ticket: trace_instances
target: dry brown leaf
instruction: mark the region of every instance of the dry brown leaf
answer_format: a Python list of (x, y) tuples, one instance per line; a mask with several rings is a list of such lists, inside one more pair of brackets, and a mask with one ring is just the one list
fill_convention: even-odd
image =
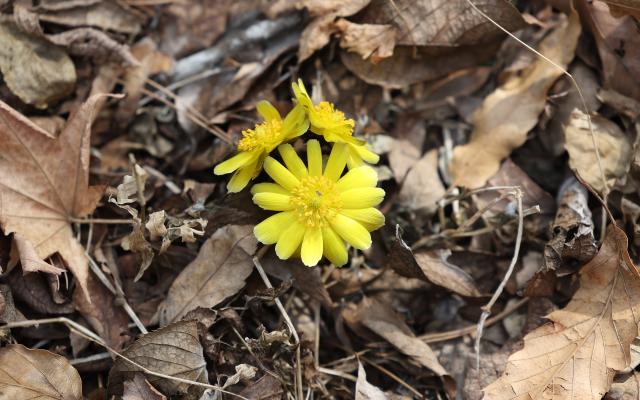
[[(640, 72), (640, 37), (638, 33), (637, 24), (633, 17), (629, 16), (617, 18), (610, 13), (611, 2), (598, 1), (574, 0), (575, 5), (586, 28), (590, 30), (596, 42), (602, 65), (601, 69), (606, 87), (611, 88), (627, 96), (640, 100), (640, 83), (638, 79)], [(615, 4), (623, 5), (621, 1), (616, 0)]]
[(117, 1), (106, 1), (80, 2), (72, 0), (65, 1), (48, 1), (42, 2), (39, 6), (34, 9), (40, 20), (57, 24), (76, 27), (83, 26), (90, 26), (97, 27), (103, 30), (120, 32), (134, 35), (138, 33), (146, 19), (144, 14), (126, 6), (123, 2)]
[(239, 394), (244, 397), (253, 400), (282, 400), (284, 392), (281, 382), (269, 374), (265, 374), (262, 378), (258, 379), (255, 383), (251, 384), (246, 388), (242, 390)]
[(444, 196), (446, 192), (438, 173), (438, 154), (437, 150), (431, 150), (424, 155), (419, 161), (414, 164), (405, 177), (399, 196), (399, 203), (404, 206), (414, 211), (427, 215), (433, 214), (437, 208), (437, 201)]
[(166, 397), (156, 390), (144, 377), (141, 373), (136, 373), (132, 380), (125, 381), (124, 385), (123, 400), (166, 400)]
[(195, 260), (185, 267), (170, 287), (167, 297), (159, 309), (160, 324), (165, 325), (178, 320), (188, 312), (197, 307), (210, 308), (215, 306), (228, 297), (238, 292), (245, 285), (245, 280), (251, 273), (253, 269), (252, 257), (257, 247), (257, 242), (254, 236), (252, 227), (247, 225), (229, 225), (217, 230), (202, 246)]
[(402, 183), (408, 171), (421, 159), (421, 150), (409, 141), (410, 140), (402, 139), (400, 140), (394, 140), (388, 156), (389, 161), (389, 165), (394, 174), (394, 177), (397, 183)]
[[(597, 114), (591, 116), (592, 126), (608, 187), (623, 189), (625, 185), (626, 176), (629, 169), (633, 155), (633, 149), (631, 139), (613, 122)], [(575, 109), (568, 124), (565, 128), (565, 147), (569, 155), (569, 166), (585, 181), (596, 190), (601, 192), (604, 188), (600, 170), (586, 116), (582, 111)]]
[(65, 51), (41, 38), (35, 37), (22, 32), (11, 22), (0, 22), (0, 69), (3, 79), (12, 92), (18, 96), (22, 101), (40, 108), (46, 108), (48, 104), (68, 95), (74, 88), (76, 80), (76, 71), (73, 63)]
[[(196, 321), (181, 321), (142, 336), (130, 346), (121, 353), (131, 360), (152, 371), (175, 377), (209, 384), (206, 368), (206, 363), (203, 353), (203, 349), (199, 340)], [(197, 400), (203, 392), (204, 388), (181, 382), (144, 374), (147, 381), (167, 396), (182, 395), (181, 399), (190, 400)], [(141, 373), (138, 368), (121, 358), (117, 358), (109, 374), (108, 391), (109, 395), (122, 396), (125, 380), (133, 378), (136, 373)]]
[(428, 345), (414, 335), (411, 330), (397, 313), (387, 305), (370, 298), (365, 298), (356, 306), (351, 306), (343, 311), (345, 319), (349, 322), (364, 326), (383, 338), (403, 353), (422, 366), (428, 368), (444, 380), (445, 387), (449, 393), (455, 392), (455, 384), (445, 369), (439, 362), (436, 355)]
[(0, 396), (4, 399), (80, 400), (82, 400), (82, 382), (78, 373), (64, 357), (45, 350), (37, 349), (32, 350), (18, 344), (12, 344), (0, 349)]
[(388, 398), (382, 390), (368, 382), (366, 378), (366, 372), (362, 364), (358, 361), (358, 375), (356, 383), (355, 392), (355, 400), (387, 400)]
[(339, 29), (341, 37), (340, 44), (341, 47), (358, 54), (364, 59), (371, 58), (374, 63), (381, 59), (389, 57), (393, 54), (393, 50), (395, 46), (395, 40), (396, 30), (392, 25), (384, 24), (356, 24), (342, 18), (335, 22), (335, 26)]
[(58, 138), (54, 138), (39, 128), (22, 115), (4, 103), (0, 103), (0, 168), (3, 172), (0, 176), (0, 224), (5, 234), (17, 233), (33, 245), (39, 257), (43, 259), (57, 252), (61, 255), (82, 289), (86, 291), (88, 268), (84, 247), (76, 240), (70, 225), (70, 219), (83, 217), (93, 211), (102, 194), (102, 187), (88, 185), (90, 132), (96, 102), (103, 96), (93, 96), (72, 115)]
[(638, 333), (640, 309), (640, 276), (627, 251), (627, 237), (620, 228), (610, 225), (599, 253), (580, 271), (580, 288), (566, 307), (548, 315), (549, 322), (525, 336), (524, 348), (510, 356), (504, 375), (484, 389), (486, 399), (496, 400), (507, 399), (529, 399), (552, 398), (556, 400), (569, 399), (600, 400), (609, 389), (616, 371), (625, 370), (630, 363), (630, 345)]
[[(521, 74), (514, 75), (486, 98), (474, 116), (474, 130), (467, 144), (455, 147), (450, 171), (454, 184), (471, 188), (477, 188), (483, 186), (489, 178), (497, 172), (503, 159), (526, 141), (527, 133), (538, 123), (538, 118), (546, 103), (546, 94), (557, 78), (563, 74), (560, 70), (543, 59), (537, 58), (532, 64), (523, 70)], [(542, 41), (539, 51), (556, 63), (564, 67), (573, 59), (576, 45), (581, 31), (579, 17), (574, 13)]]
[(400, 234), (399, 225), (396, 228), (396, 237), (391, 246), (387, 262), (390, 267), (401, 276), (418, 279), (432, 283), (450, 290), (463, 296), (472, 297), (482, 296), (480, 292), (471, 276), (459, 267), (448, 262), (447, 259), (451, 253), (449, 250), (439, 250), (426, 252), (422, 252), (414, 254), (409, 246), (405, 243)]
[(90, 301), (88, 301), (81, 291), (77, 287), (73, 294), (73, 302), (76, 309), (85, 319), (99, 336), (106, 341), (109, 346), (117, 350), (122, 349), (124, 344), (130, 339), (127, 335), (129, 318), (124, 310), (120, 305), (116, 304), (116, 298), (94, 275), (90, 274), (87, 287), (89, 293)]
[(20, 260), (23, 273), (38, 272), (43, 272), (58, 275), (65, 271), (64, 270), (42, 260), (39, 256), (32, 242), (26, 239), (21, 235), (16, 233), (14, 236), (13, 241), (16, 247)]
[(392, 56), (381, 60), (375, 64), (368, 60), (364, 60), (359, 55), (342, 50), (340, 54), (341, 60), (347, 68), (367, 83), (378, 85), (387, 88), (402, 88), (415, 83), (441, 78), (451, 72), (476, 66), (481, 62), (485, 61), (493, 55), (498, 46), (495, 42), (483, 46), (441, 47), (432, 47), (396, 46)]
[[(398, 31), (398, 44), (413, 46), (455, 46), (476, 45), (489, 42), (504, 36), (502, 32), (472, 8), (466, 0), (396, 0), (392, 2), (385, 0), (372, 0), (370, 4), (359, 17), (362, 21), (372, 24), (393, 24)], [(492, 19), (509, 31), (515, 31), (524, 27), (525, 23), (518, 10), (508, 0), (487, 0), (473, 2)]]

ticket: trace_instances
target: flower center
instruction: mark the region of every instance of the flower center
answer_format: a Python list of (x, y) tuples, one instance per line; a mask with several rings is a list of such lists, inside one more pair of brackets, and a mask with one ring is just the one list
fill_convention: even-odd
[(314, 106), (315, 111), (318, 115), (318, 117), (333, 124), (338, 125), (349, 125), (352, 129), (355, 125), (354, 120), (345, 118), (345, 116), (343, 112), (335, 109), (333, 104), (327, 101), (323, 101), (318, 104)]
[(282, 121), (277, 119), (273, 119), (256, 125), (255, 129), (247, 129), (242, 132), (243, 137), (239, 142), (237, 147), (239, 151), (251, 151), (260, 148), (265, 149), (269, 152), (280, 143), (282, 134)]
[(309, 228), (315, 228), (327, 226), (330, 219), (341, 209), (342, 205), (338, 192), (333, 181), (323, 176), (310, 176), (302, 178), (300, 184), (292, 190), (290, 200), (300, 224), (301, 223)]

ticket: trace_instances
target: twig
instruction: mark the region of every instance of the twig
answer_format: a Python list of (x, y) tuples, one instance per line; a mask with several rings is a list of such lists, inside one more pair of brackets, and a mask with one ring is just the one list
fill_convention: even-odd
[(106, 344), (106, 342), (96, 334), (88, 329), (69, 319), (64, 317), (51, 318), (36, 320), (28, 320), (8, 323), (4, 325), (0, 325), (0, 329), (7, 329), (31, 327), (36, 327), (42, 324), (61, 323), (65, 325), (73, 332), (103, 347), (114, 354), (137, 368), (144, 373), (150, 375), (161, 378), (175, 381), (191, 385), (203, 387), (241, 398), (244, 400), (250, 400), (245, 397), (235, 393), (227, 391), (220, 387), (204, 383), (181, 378), (168, 375), (151, 370), (128, 358)]
[(522, 190), (518, 187), (515, 186), (510, 189), (514, 190), (511, 194), (515, 196), (517, 202), (518, 216), (518, 225), (513, 256), (508, 269), (503, 279), (490, 300), (486, 305), (482, 307), (483, 312), (477, 325), (477, 335), (474, 348), (476, 353), (476, 368), (479, 369), (480, 357), (480, 346), (484, 325), (487, 319), (491, 314), (491, 309), (502, 293), (506, 285), (512, 274), (518, 259), (523, 233), (523, 220), (524, 218), (522, 200)]
[[(281, 313), (290, 331), (296, 342), (297, 347), (296, 350), (296, 397), (299, 400), (303, 399), (302, 373), (301, 360), (300, 340), (294, 325), (282, 303), (278, 297), (275, 297), (274, 302)], [(253, 259), (254, 266), (255, 266), (264, 283), (269, 289), (274, 289), (261, 264), (260, 260), (262, 257), (271, 246), (265, 246), (259, 251)]]
[(372, 366), (380, 371), (412, 392), (416, 397), (420, 399), (424, 399), (424, 397), (421, 393), (395, 374), (377, 363), (365, 357), (360, 357), (361, 360)]
[[(116, 224), (123, 225), (131, 225), (134, 221), (131, 219), (111, 219), (89, 218), (80, 218), (68, 217), (68, 221), (73, 223), (86, 224), (105, 224), (112, 225)], [(60, 219), (63, 220), (63, 218)]]

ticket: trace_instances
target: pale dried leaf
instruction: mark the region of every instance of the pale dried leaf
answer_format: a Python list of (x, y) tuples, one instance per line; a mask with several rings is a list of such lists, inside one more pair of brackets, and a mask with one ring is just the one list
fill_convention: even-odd
[(242, 381), (243, 382), (249, 381), (254, 378), (258, 370), (257, 368), (247, 364), (240, 364), (235, 366), (236, 373), (229, 377), (228, 377), (223, 386), (223, 389), (236, 384)]
[(358, 376), (355, 389), (355, 400), (387, 400), (388, 398), (382, 390), (368, 382), (366, 378), (366, 372), (364, 368), (360, 362), (358, 362)]
[[(487, 97), (474, 116), (474, 128), (469, 143), (455, 147), (450, 171), (454, 184), (471, 188), (477, 188), (483, 186), (489, 178), (497, 172), (503, 159), (526, 141), (527, 133), (537, 124), (539, 115), (545, 106), (547, 92), (562, 72), (556, 67), (538, 57), (532, 64), (523, 70), (521, 74), (511, 76), (506, 82)], [(581, 29), (578, 16), (574, 13), (542, 41), (539, 51), (559, 65), (565, 67), (573, 58), (576, 45)]]
[(161, 210), (150, 214), (147, 223), (144, 225), (149, 232), (151, 241), (161, 238), (166, 235), (168, 231), (165, 225), (165, 211)]
[(606, 400), (636, 400), (640, 398), (640, 376), (635, 370), (630, 374), (622, 377), (622, 379), (616, 377), (616, 382), (613, 383), (609, 392), (604, 398)]
[(395, 46), (395, 41), (396, 29), (391, 25), (363, 24), (357, 24), (341, 18), (334, 25), (339, 29), (341, 37), (340, 44), (341, 47), (358, 54), (364, 59), (371, 58), (374, 63), (381, 59), (389, 57), (393, 54), (393, 50)]
[(0, 394), (3, 399), (31, 399), (54, 400), (82, 400), (82, 383), (79, 374), (64, 357), (45, 350), (38, 349), (32, 350), (18, 344), (12, 344), (0, 349)]
[[(124, 356), (146, 368), (155, 372), (184, 379), (205, 383), (209, 383), (206, 368), (206, 363), (198, 336), (197, 321), (181, 321), (142, 336), (122, 352)], [(177, 381), (144, 374), (147, 381), (167, 396), (183, 395), (182, 399), (197, 400), (204, 390), (204, 388)], [(108, 395), (122, 396), (125, 380), (133, 378), (135, 374), (141, 372), (138, 368), (121, 358), (117, 358), (109, 374)]]
[(166, 397), (156, 390), (144, 377), (141, 373), (136, 373), (132, 380), (125, 381), (124, 385), (123, 400), (166, 400)]
[[(632, 144), (630, 140), (615, 123), (599, 115), (591, 115), (591, 120), (608, 188), (623, 188), (633, 154)], [(569, 155), (569, 166), (585, 181), (596, 190), (601, 192), (604, 188), (600, 170), (586, 116), (582, 111), (575, 109), (568, 124), (565, 128), (565, 147)]]
[(620, 228), (610, 225), (599, 253), (580, 271), (580, 288), (566, 307), (548, 315), (549, 322), (525, 336), (524, 348), (510, 356), (503, 376), (485, 388), (485, 398), (493, 400), (510, 399), (537, 399), (542, 398), (600, 400), (609, 389), (615, 373), (626, 369), (630, 362), (630, 345), (637, 335), (640, 311), (640, 276), (627, 251), (627, 237)]
[(33, 244), (21, 235), (16, 233), (13, 238), (19, 255), (23, 273), (36, 272), (43, 272), (58, 275), (65, 271), (63, 269), (56, 267), (49, 263), (44, 261), (39, 257)]
[(90, 130), (96, 103), (103, 96), (93, 96), (70, 117), (63, 131), (58, 138), (53, 138), (5, 103), (0, 102), (0, 168), (3, 172), (0, 176), (0, 224), (5, 234), (17, 233), (33, 245), (41, 260), (57, 252), (62, 256), (81, 288), (86, 289), (88, 266), (84, 249), (76, 239), (68, 218), (82, 218), (94, 210), (102, 194), (102, 187), (88, 185), (90, 138)]
[(159, 309), (160, 324), (164, 325), (178, 320), (188, 312), (196, 307), (211, 308), (238, 292), (245, 285), (245, 280), (251, 273), (253, 269), (252, 257), (257, 247), (257, 243), (251, 226), (228, 225), (217, 230), (202, 246), (195, 260), (186, 266), (170, 287), (167, 297)]
[(24, 102), (44, 109), (49, 104), (67, 95), (73, 90), (76, 80), (76, 71), (73, 63), (65, 51), (41, 38), (35, 37), (22, 32), (12, 22), (0, 22), (0, 69), (4, 81), (11, 90), (15, 94)]
[(433, 214), (437, 208), (437, 201), (441, 199), (445, 194), (445, 189), (440, 179), (438, 172), (438, 155), (437, 150), (431, 150), (424, 155), (419, 161), (414, 164), (405, 177), (402, 188), (399, 195), (399, 203), (404, 206), (412, 210), (429, 215)]
[[(137, 182), (135, 177), (130, 175), (125, 175), (122, 183), (117, 186), (116, 203), (119, 205), (131, 204), (137, 201), (138, 187)], [(148, 173), (141, 167), (137, 163), (133, 166), (140, 181), (141, 188), (143, 191), (148, 177)]]
[(395, 140), (390, 151), (388, 156), (389, 160), (389, 164), (392, 170), (397, 183), (402, 183), (407, 173), (421, 158), (421, 153), (419, 149), (408, 140), (404, 139), (399, 140)]

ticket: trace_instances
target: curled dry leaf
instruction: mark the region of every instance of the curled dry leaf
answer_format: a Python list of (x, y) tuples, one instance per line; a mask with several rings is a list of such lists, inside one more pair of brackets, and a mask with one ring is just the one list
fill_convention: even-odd
[[(599, 115), (591, 115), (591, 120), (602, 165), (607, 182), (609, 188), (620, 188), (624, 190), (625, 180), (633, 155), (633, 148), (630, 140), (615, 123)], [(581, 110), (575, 109), (568, 124), (565, 128), (565, 147), (569, 155), (569, 166), (585, 181), (596, 190), (602, 192), (604, 188), (600, 170), (586, 116)]]
[[(469, 143), (455, 147), (450, 171), (454, 184), (471, 188), (477, 188), (483, 186), (489, 178), (497, 172), (503, 159), (526, 141), (527, 133), (537, 124), (539, 115), (543, 111), (546, 101), (546, 94), (558, 77), (562, 75), (562, 71), (541, 58), (537, 59), (520, 74), (511, 77), (501, 86), (488, 96), (474, 115), (474, 130), (471, 135)], [(581, 31), (578, 15), (574, 13), (542, 41), (539, 51), (559, 65), (565, 67), (573, 58), (577, 41)]]
[[(205, 383), (209, 383), (206, 368), (206, 363), (203, 353), (203, 349), (199, 340), (196, 321), (181, 321), (142, 336), (122, 352), (125, 357), (154, 372), (174, 377)], [(144, 374), (147, 381), (167, 396), (182, 395), (182, 399), (193, 400), (198, 399), (204, 390), (204, 388), (186, 383)], [(132, 379), (136, 374), (141, 372), (137, 367), (121, 358), (117, 358), (109, 373), (108, 392), (109, 396), (122, 396), (124, 388), (124, 382), (128, 379)]]
[(397, 226), (395, 239), (392, 244), (387, 260), (387, 264), (396, 272), (402, 276), (410, 278), (415, 278), (432, 283), (450, 290), (463, 296), (472, 297), (482, 296), (480, 292), (471, 276), (459, 267), (448, 262), (447, 259), (451, 252), (447, 250), (441, 250), (425, 252), (414, 254), (411, 249), (403, 240), (400, 234), (399, 226)]
[(542, 398), (600, 400), (609, 389), (615, 373), (626, 369), (630, 362), (630, 345), (638, 333), (640, 309), (640, 276), (627, 251), (627, 238), (623, 230), (612, 224), (608, 229), (600, 251), (580, 272), (580, 288), (566, 307), (548, 315), (549, 322), (525, 336), (523, 349), (510, 355), (504, 375), (484, 389), (486, 399), (496, 400), (507, 399), (537, 399)]
[(217, 230), (202, 246), (195, 260), (185, 267), (170, 287), (167, 297), (159, 309), (160, 324), (164, 325), (178, 320), (188, 312), (196, 307), (211, 308), (238, 292), (245, 285), (245, 280), (251, 273), (253, 269), (252, 257), (257, 247), (257, 242), (254, 236), (252, 227), (247, 225), (229, 225)]
[(359, 54), (363, 59), (372, 58), (371, 61), (376, 62), (381, 59), (389, 57), (393, 54), (393, 50), (395, 46), (395, 40), (396, 30), (392, 25), (384, 24), (359, 24), (353, 23), (345, 19), (339, 19), (335, 24), (341, 33), (340, 47)]
[(65, 357), (40, 349), (30, 349), (18, 344), (12, 344), (0, 349), (0, 396), (4, 399), (76, 400), (83, 400), (81, 377)]
[(136, 373), (132, 380), (128, 380), (124, 382), (123, 400), (166, 400), (166, 397), (154, 388), (144, 377), (141, 373)]
[(0, 224), (5, 234), (14, 233), (19, 234), (34, 247), (39, 257), (43, 259), (57, 252), (61, 255), (81, 287), (86, 292), (88, 266), (85, 251), (74, 235), (69, 221), (74, 218), (82, 218), (93, 211), (102, 194), (103, 188), (98, 186), (89, 186), (89, 167), (90, 131), (96, 104), (102, 96), (93, 96), (71, 116), (61, 134), (56, 139), (41, 129), (15, 110), (0, 100), (0, 168), (3, 172), (0, 176)]
[(419, 161), (414, 164), (405, 177), (399, 196), (399, 202), (404, 206), (421, 214), (432, 215), (437, 209), (437, 201), (444, 196), (446, 192), (438, 173), (438, 154), (437, 150), (431, 150), (424, 155)]
[(3, 79), (11, 90), (15, 94), (24, 102), (44, 109), (49, 104), (67, 95), (73, 90), (76, 80), (76, 71), (73, 63), (65, 51), (41, 38), (29, 35), (20, 31), (12, 22), (0, 22), (0, 69)]
[(379, 388), (375, 386), (368, 382), (366, 376), (366, 372), (362, 364), (358, 361), (358, 375), (356, 383), (355, 392), (355, 400), (386, 400), (388, 399), (384, 392)]

